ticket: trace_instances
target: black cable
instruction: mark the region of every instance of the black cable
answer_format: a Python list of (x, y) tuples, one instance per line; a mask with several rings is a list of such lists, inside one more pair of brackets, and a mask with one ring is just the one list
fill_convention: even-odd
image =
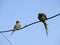
[[(38, 21), (31, 23), (19, 29), (20, 30), (25, 28), (31, 25), (41, 22), (42, 21)], [(47, 20), (51, 19), (60, 15), (60, 13), (58, 14), (53, 16), (46, 19)], [(14, 30), (8, 30), (6, 31), (0, 31), (0, 33), (9, 32)]]

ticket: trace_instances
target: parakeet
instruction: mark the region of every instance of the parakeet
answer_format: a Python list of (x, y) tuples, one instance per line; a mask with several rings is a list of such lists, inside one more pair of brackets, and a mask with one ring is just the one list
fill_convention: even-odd
[(47, 17), (46, 16), (44, 13), (39, 13), (38, 15), (38, 19), (44, 24), (46, 30), (46, 34), (48, 37), (48, 30), (46, 22)]
[(20, 21), (16, 21), (16, 25), (14, 26), (13, 31), (11, 34), (12, 35), (15, 31), (20, 29), (21, 27)]

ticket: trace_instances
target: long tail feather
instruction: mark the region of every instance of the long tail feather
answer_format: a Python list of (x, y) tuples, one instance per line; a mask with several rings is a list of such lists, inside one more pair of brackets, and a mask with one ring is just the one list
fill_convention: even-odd
[(46, 22), (46, 20), (43, 22), (46, 30), (46, 34), (48, 37), (48, 30)]

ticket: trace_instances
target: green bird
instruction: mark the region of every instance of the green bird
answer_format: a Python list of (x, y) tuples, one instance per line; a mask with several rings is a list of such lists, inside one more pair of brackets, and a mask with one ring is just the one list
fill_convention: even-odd
[(20, 20), (19, 22), (17, 19), (16, 24), (13, 29), (13, 33), (12, 31), (11, 36), (15, 31), (20, 29), (21, 27)]
[(46, 34), (48, 37), (48, 30), (46, 22), (47, 17), (46, 16), (44, 13), (39, 13), (38, 15), (38, 19), (44, 24), (46, 30)]

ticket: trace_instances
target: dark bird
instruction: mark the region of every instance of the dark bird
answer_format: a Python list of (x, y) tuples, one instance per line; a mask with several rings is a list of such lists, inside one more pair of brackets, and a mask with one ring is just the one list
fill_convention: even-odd
[(46, 30), (46, 34), (48, 37), (48, 30), (46, 22), (47, 17), (46, 16), (44, 13), (39, 13), (38, 15), (38, 19), (44, 24)]

